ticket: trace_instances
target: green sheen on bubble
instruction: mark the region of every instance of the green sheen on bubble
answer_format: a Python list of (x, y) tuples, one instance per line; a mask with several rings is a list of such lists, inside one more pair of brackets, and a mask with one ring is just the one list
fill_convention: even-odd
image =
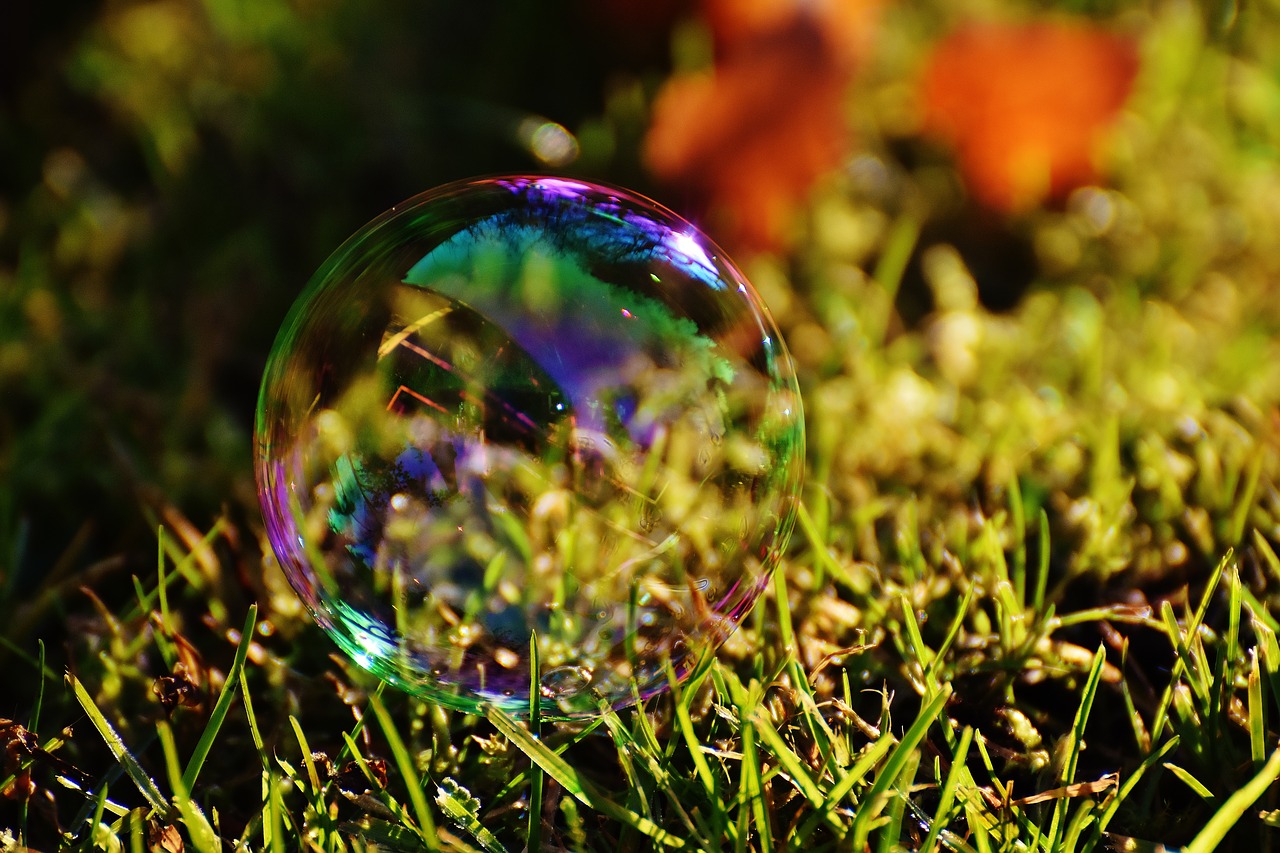
[[(287, 576), (318, 622), (355, 662), (404, 689), (461, 711), (478, 712), (492, 704), (521, 717), (536, 703), (547, 718), (587, 717), (664, 689), (668, 662), (682, 676), (735, 629), (766, 585), (791, 532), (803, 467), (803, 414), (789, 355), (767, 311), (738, 269), (696, 228), (648, 200), (619, 189), (559, 179), (517, 176), (449, 185), (408, 201), (363, 228), (325, 263), (285, 319), (263, 376), (254, 457), (268, 537)], [(537, 634), (539, 673), (530, 674), (530, 640)]]

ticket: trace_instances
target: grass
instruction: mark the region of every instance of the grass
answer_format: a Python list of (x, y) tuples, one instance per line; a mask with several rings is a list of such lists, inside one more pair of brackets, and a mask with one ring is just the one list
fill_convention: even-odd
[[(67, 677), (73, 695), (125, 778), (111, 773), (82, 788), (86, 822), (63, 838), (72, 847), (130, 844), (142, 832), (175, 826), (194, 850), (219, 850), (226, 842), (258, 849), (392, 847), (499, 851), (539, 845), (601, 850), (607, 843), (628, 849), (1091, 850), (1136, 843), (1128, 833), (1152, 827), (1156, 796), (1199, 800), (1203, 819), (1186, 850), (1214, 850), (1233, 831), (1245, 830), (1280, 776), (1270, 723), (1280, 705), (1280, 657), (1275, 631), (1241, 599), (1242, 585), (1233, 562), (1223, 559), (1192, 609), (1144, 618), (1148, 629), (1161, 632), (1175, 661), (1152, 712), (1138, 721), (1151, 747), (1099, 774), (1085, 746), (1107, 741), (1094, 714), (1111, 692), (1110, 714), (1100, 725), (1119, 723), (1132, 702), (1115, 702), (1116, 689), (1104, 690), (1108, 656), (1104, 643), (1088, 661), (1054, 663), (1073, 672), (1066, 693), (1078, 698), (1043, 767), (1021, 760), (1010, 749), (1007, 728), (991, 725), (960, 725), (965, 681), (956, 650), (967, 638), (958, 620), (939, 633), (939, 651), (930, 650), (909, 607), (899, 689), (912, 697), (906, 703), (885, 685), (844, 696), (823, 696), (798, 658), (799, 641), (787, 617), (761, 620), (778, 628), (774, 649), (755, 654), (771, 662), (763, 677), (747, 680), (720, 659), (638, 711), (608, 712), (589, 727), (518, 722), (495, 709), (485, 718), (452, 715), (382, 691), (344, 697), (361, 722), (341, 736), (350, 767), (338, 770), (343, 753), (330, 756), (313, 750), (311, 738), (331, 740), (317, 725), (310, 732), (291, 714), (265, 735), (255, 707), (276, 699), (269, 655), (249, 665), (258, 617), (250, 607), (221, 690), (207, 717), (183, 711), (155, 720), (152, 737), (130, 744), (77, 676)], [(206, 766), (225, 772), (234, 764), (218, 752), (257, 756), (258, 803), (234, 836), (209, 791)], [(611, 782), (598, 763), (565, 757), (576, 748), (615, 751), (625, 785)], [(1205, 620), (1215, 605), (1225, 605), (1227, 633), (1205, 633)], [(525, 768), (500, 791), (495, 767)], [(5, 786), (29, 765), (39, 768), (40, 756), (13, 770)], [(1040, 736), (1033, 730), (1019, 735), (1029, 747)], [(187, 729), (189, 755), (174, 733)]]
[[(1231, 24), (1215, 4), (1052, 4), (1121, 21), (1141, 32), (1146, 72), (1117, 133), (1110, 187), (1000, 223), (966, 205), (951, 161), (901, 132), (900, 87), (946, 11), (939, 3), (898, 4), (885, 25), (882, 49), (852, 93), (862, 153), (897, 190), (885, 197), (853, 168), (814, 191), (793, 253), (744, 261), (792, 346), (802, 381), (811, 446), (796, 533), (768, 592), (717, 655), (639, 706), (578, 723), (451, 712), (379, 685), (340, 656), (304, 613), (263, 543), (247, 464), (248, 435), (209, 390), (217, 331), (199, 323), (190, 375), (176, 378), (164, 341), (180, 337), (158, 294), (94, 291), (119, 277), (100, 185), (62, 198), (50, 187), (0, 205), (0, 322), (0, 466), (0, 793), (0, 850), (423, 850), (1043, 851), (1276, 849), (1280, 815), (1280, 303), (1276, 50), (1280, 11), (1265, 2), (1240, 5)], [(191, 277), (206, 300), (242, 269), (277, 270), (262, 233), (234, 230)], [(144, 158), (149, 170), (201, 136), (166, 127), (203, 103), (198, 97), (138, 130), (166, 141)], [(82, 86), (118, 58), (112, 29), (93, 24), (75, 60)], [(641, 80), (581, 139), (588, 161), (592, 138), (623, 146)], [(166, 173), (154, 204), (185, 224), (194, 178)], [(1035, 258), (1029, 282), (981, 261), (1012, 246)], [(262, 4), (280, 13), (268, 55), (289, 55), (287, 4)], [(83, 490), (100, 498), (58, 528), (63, 498)], [(125, 218), (147, 216), (148, 204), (122, 196), (111, 201)], [(992, 287), (1015, 290), (1007, 311), (983, 308)]]

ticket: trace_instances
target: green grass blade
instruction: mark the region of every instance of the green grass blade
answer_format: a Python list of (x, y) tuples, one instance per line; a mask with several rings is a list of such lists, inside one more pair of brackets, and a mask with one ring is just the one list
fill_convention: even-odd
[(1239, 545), (1243, 539), (1250, 511), (1253, 507), (1261, 475), (1264, 458), (1263, 454), (1255, 454), (1251, 460), (1248, 466), (1244, 488), (1233, 510), (1229, 523), (1227, 535), (1227, 542), (1233, 545)]
[(1260, 771), (1242, 787), (1226, 799), (1222, 805), (1196, 837), (1184, 849), (1184, 853), (1209, 853), (1217, 848), (1227, 834), (1241, 818), (1280, 776), (1280, 749), (1276, 749), (1271, 755)]
[(687, 699), (689, 694), (679, 682), (669, 659), (666, 662), (667, 679), (672, 691), (676, 717), (676, 722), (687, 747), (694, 765), (695, 773), (709, 799), (717, 798), (717, 787), (709, 765), (704, 754), (702, 742), (695, 733)]
[(1012, 537), (1011, 550), (1013, 561), (1011, 575), (1015, 596), (1020, 608), (1026, 608), (1026, 570), (1027, 564), (1026, 541), (1026, 521), (1024, 500), (1020, 483), (1016, 475), (1010, 477), (1008, 487), (1010, 515), (1009, 524)]
[(1033, 611), (1037, 613), (1044, 613), (1044, 605), (1048, 584), (1050, 560), (1050, 528), (1048, 514), (1042, 508), (1039, 518), (1039, 535), (1038, 540), (1039, 556), (1035, 578), (1035, 587), (1032, 602)]
[(955, 801), (957, 789), (966, 766), (967, 755), (973, 740), (974, 732), (971, 727), (966, 726), (961, 733), (959, 742), (954, 751), (952, 761), (940, 793), (939, 803), (924, 842), (921, 846), (921, 850), (930, 851), (934, 849), (934, 845), (947, 822), (947, 817)]
[(310, 746), (300, 724), (295, 716), (291, 714), (288, 719), (299, 744), (303, 762), (313, 791), (321, 791), (321, 784)]
[[(287, 813), (283, 807), (277, 782), (257, 721), (244, 669), (239, 672), (240, 694), (253, 741), (263, 769), (263, 814), (261, 819), (263, 834), (264, 847), (274, 853), (283, 853), (283, 828), (288, 822)], [(308, 752), (304, 750), (304, 756), (314, 777), (314, 765)], [(317, 808), (317, 813), (322, 813), (321, 809)]]
[(751, 718), (757, 732), (768, 747), (780, 766), (788, 775), (795, 786), (814, 808), (821, 810), (825, 809), (826, 799), (820, 787), (800, 758), (787, 745), (780, 734), (769, 722), (763, 709), (756, 708)]
[[(478, 816), (480, 804), (468, 791), (452, 779), (446, 778), (438, 788), (436, 802), (445, 816), (472, 835), (487, 853), (508, 853), (507, 848), (480, 821)], [(537, 850), (542, 848), (529, 846), (528, 850)]]
[(779, 638), (780, 645), (787, 653), (796, 655), (800, 652), (794, 636), (790, 608), (786, 577), (786, 572), (778, 571), (773, 574), (773, 581)]
[(421, 836), (428, 850), (438, 850), (438, 838), (434, 821), (430, 812), (414, 762), (379, 696), (373, 695), (370, 703), (401, 775), (404, 780)]
[(508, 715), (492, 706), (487, 713), (487, 719), (515, 745), (581, 803), (639, 832), (664, 846), (681, 849), (686, 846), (683, 840), (672, 835), (650, 820), (614, 802), (566, 761), (533, 736)]
[(1247, 712), (1250, 734), (1250, 752), (1255, 768), (1261, 768), (1265, 758), (1265, 732), (1266, 708), (1262, 696), (1262, 682), (1257, 649), (1251, 649), (1250, 658), (1250, 667), (1247, 684)]
[(202, 734), (182, 776), (183, 787), (188, 791), (193, 791), (196, 781), (221, 727), (229, 712), (239, 685), (239, 677), (244, 665), (253, 636), (257, 618), (257, 604), (252, 604), (249, 608), (241, 637), (221, 691)]
[(270, 765), (269, 759), (266, 753), (265, 744), (260, 731), (250, 695), (244, 670), (242, 669), (239, 674), (240, 694), (246, 714), (246, 719), (250, 729), (250, 733), (264, 769), (269, 769)]
[(1128, 798), (1149, 769), (1162, 761), (1165, 756), (1179, 744), (1179, 738), (1175, 736), (1163, 744), (1154, 752), (1146, 757), (1136, 770), (1121, 784), (1117, 792), (1106, 805), (1097, 825), (1096, 834), (1099, 835), (1106, 830), (1110, 821), (1118, 811), (1120, 807)]
[(175, 792), (174, 801), (176, 808), (189, 832), (192, 844), (199, 853), (221, 853), (222, 846), (208, 820), (192, 800), (180, 774), (176, 746), (171, 729), (164, 719), (157, 723), (157, 732), (165, 759), (167, 774)]
[(1198, 796), (1207, 801), (1215, 798), (1214, 793), (1189, 771), (1178, 765), (1166, 761), (1163, 766), (1171, 772)]
[[(894, 746), (896, 742), (894, 738), (886, 734), (882, 736), (866, 749), (854, 764), (826, 794), (826, 809), (833, 809), (849, 795), (853, 789), (866, 775)], [(807, 839), (817, 827), (822, 818), (818, 813), (810, 816), (801, 826), (795, 837), (796, 842), (800, 843)]]
[[(531, 770), (528, 819), (526, 835), (527, 849), (532, 851), (541, 849), (542, 812), (544, 784), (544, 772), (536, 766)], [(535, 738), (541, 739), (541, 697), (540, 664), (537, 631), (532, 631), (530, 637), (530, 666), (529, 730)]]
[[(37, 695), (30, 718), (29, 726), (30, 731), (38, 731), (44, 699), (45, 680), (41, 677), (38, 681)], [(47, 670), (46, 663), (46, 651), (44, 641), (38, 639), (38, 671), (43, 672)]]
[(1082, 692), (1081, 701), (1076, 713), (1071, 732), (1072, 741), (1069, 754), (1061, 778), (1062, 783), (1070, 785), (1074, 782), (1081, 749), (1084, 743), (1084, 735), (1094, 700), (1096, 696), (1105, 660), (1105, 646), (1099, 646)]
[(770, 853), (774, 850), (772, 824), (763, 789), (763, 770), (755, 744), (756, 727), (749, 718), (741, 720), (741, 748), (743, 757), (741, 764), (741, 796), (745, 798), (757, 830), (760, 853)]
[(971, 607), (974, 592), (971, 587), (966, 592), (957, 606), (956, 614), (942, 642), (929, 663), (924, 675), (925, 682), (927, 689), (933, 690), (940, 689), (941, 685), (937, 680), (939, 670), (946, 656), (959, 634)]
[(952, 687), (948, 684), (920, 709), (920, 713), (891, 754), (864, 797), (861, 798), (851, 833), (853, 840), (851, 849), (860, 850), (864, 849), (874, 820), (886, 804), (885, 795), (906, 767), (916, 748), (943, 709), (952, 692)]
[(167, 817), (170, 813), (170, 805), (156, 784), (127, 749), (122, 739), (100, 711), (91, 697), (77, 678), (69, 673), (67, 679), (77, 700), (115, 758), (156, 813)]

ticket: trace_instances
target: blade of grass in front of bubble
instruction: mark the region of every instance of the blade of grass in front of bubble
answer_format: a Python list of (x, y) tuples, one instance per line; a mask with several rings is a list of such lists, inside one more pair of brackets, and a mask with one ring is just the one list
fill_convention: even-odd
[(251, 604), (233, 661), (205, 728), (189, 761), (182, 778), (183, 788), (188, 791), (194, 790), (195, 783), (220, 729), (229, 712), (239, 685), (239, 675), (244, 666), (253, 637), (257, 616), (257, 604)]
[[(665, 749), (659, 742), (659, 738), (650, 715), (643, 713), (637, 713), (632, 716), (633, 727), (629, 734), (631, 741), (636, 744), (636, 748), (645, 750), (653, 756), (663, 756), (663, 761), (668, 761), (675, 752), (681, 739), (676, 738), (665, 738)], [(618, 715), (607, 702), (602, 701), (600, 705), (602, 712), (609, 712), (607, 717), (611, 730), (615, 725), (622, 726)], [(644, 700), (636, 683), (632, 681), (630, 689), (634, 706), (639, 707), (643, 705)]]
[(105, 718), (79, 680), (72, 674), (68, 674), (67, 678), (72, 688), (73, 693), (117, 762), (122, 767), (152, 808), (160, 815), (168, 815), (170, 811), (168, 802), (155, 783), (128, 750), (120, 736)]
[(375, 694), (371, 699), (371, 706), (408, 791), (410, 803), (417, 821), (418, 832), (428, 850), (439, 850), (435, 823), (428, 806), (414, 762), (382, 701), (380, 696)]
[[(566, 751), (594, 733), (601, 726), (605, 724), (605, 719), (603, 715), (593, 720), (585, 726), (583, 730), (575, 734), (571, 739), (556, 746), (553, 751), (558, 755), (562, 755)], [(493, 800), (498, 801), (504, 800), (511, 793), (524, 787), (530, 771), (525, 770), (515, 775), (494, 795)], [(616, 715), (611, 709), (608, 713)]]
[[(639, 814), (650, 814), (654, 811), (651, 803), (657, 792), (656, 788), (667, 780), (665, 771), (657, 761), (636, 748), (637, 743), (616, 715), (606, 717), (606, 725), (612, 737), (619, 765), (626, 780), (627, 801), (623, 807)], [(636, 758), (643, 762), (647, 774), (642, 775), (637, 768)]]
[(668, 682), (671, 688), (676, 717), (676, 724), (686, 744), (694, 766), (695, 774), (708, 798), (713, 801), (718, 798), (717, 786), (702, 748), (702, 742), (695, 732), (689, 709), (688, 694), (677, 677), (669, 659), (665, 662)]
[(686, 847), (683, 840), (670, 834), (650, 820), (614, 802), (559, 755), (534, 738), (512, 718), (498, 708), (490, 707), (486, 716), (498, 730), (581, 803), (653, 839), (662, 845), (675, 848)]

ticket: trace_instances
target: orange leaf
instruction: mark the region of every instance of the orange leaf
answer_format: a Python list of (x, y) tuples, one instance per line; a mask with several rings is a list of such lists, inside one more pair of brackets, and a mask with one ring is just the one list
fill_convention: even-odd
[(957, 152), (963, 175), (974, 196), (986, 206), (1005, 212), (1018, 212), (1098, 179), (1098, 147), (1127, 98), (1139, 65), (1136, 47), (1130, 39), (1084, 25), (1041, 22), (1021, 25), (973, 24), (953, 33), (934, 48), (921, 82), (925, 134), (952, 146)]
[[(782, 246), (793, 210), (818, 178), (840, 164), (850, 146), (845, 114), (845, 97), (855, 64), (851, 58), (852, 44), (865, 33), (847, 33), (851, 8), (862, 9), (861, 26), (869, 19), (870, 0), (841, 0), (837, 3), (773, 4), (759, 15), (751, 11), (765, 6), (752, 0), (735, 8), (745, 13), (738, 18), (726, 17), (724, 0), (707, 0), (709, 22), (717, 32), (720, 56), (711, 72), (673, 76), (658, 94), (644, 150), (646, 164), (658, 178), (685, 189), (718, 218), (718, 229), (740, 249), (768, 249)], [(847, 11), (818, 14), (827, 6)], [(790, 10), (785, 15), (776, 13), (777, 6)]]
[(875, 21), (883, 0), (703, 0), (704, 16), (719, 46), (728, 50), (784, 30), (796, 19), (804, 19), (822, 33), (834, 60), (853, 66), (864, 55), (874, 31)]

